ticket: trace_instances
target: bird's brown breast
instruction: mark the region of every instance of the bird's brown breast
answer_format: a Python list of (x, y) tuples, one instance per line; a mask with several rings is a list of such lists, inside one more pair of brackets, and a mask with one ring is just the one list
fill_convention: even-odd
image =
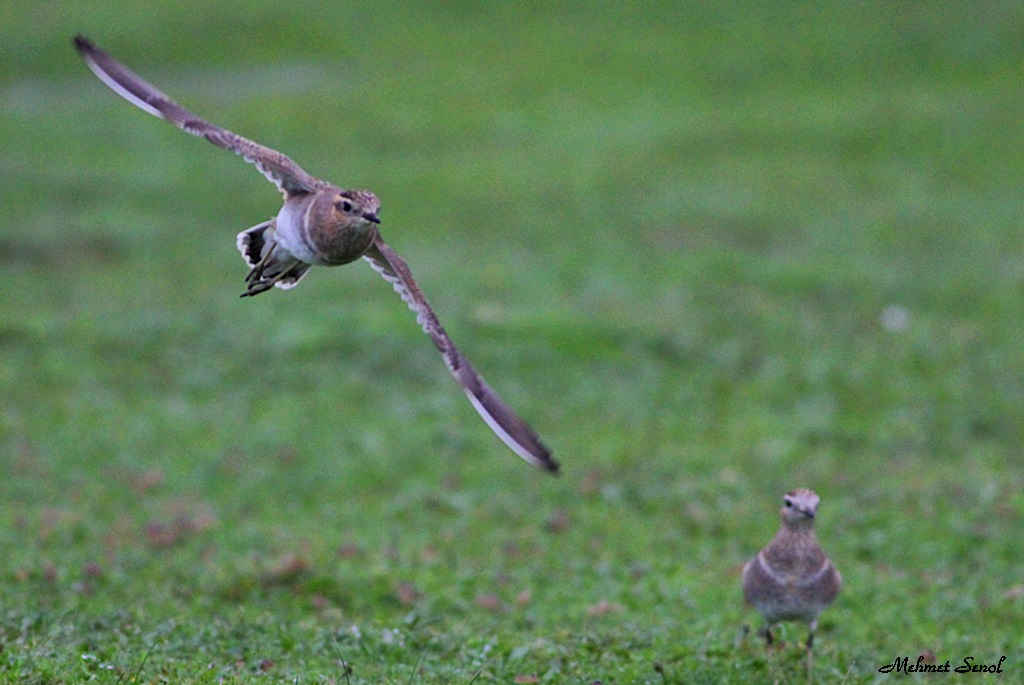
[(334, 206), (333, 197), (327, 193), (319, 193), (309, 208), (305, 220), (306, 234), (320, 264), (327, 265), (339, 265), (351, 262), (361, 257), (371, 245), (377, 234), (376, 225), (360, 217), (348, 215), (341, 212)]

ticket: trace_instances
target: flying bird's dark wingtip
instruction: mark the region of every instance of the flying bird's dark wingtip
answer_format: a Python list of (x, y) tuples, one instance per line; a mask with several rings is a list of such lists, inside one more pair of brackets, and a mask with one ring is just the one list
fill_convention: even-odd
[(74, 36), (73, 40), (73, 44), (77, 51), (80, 53), (94, 49), (94, 44), (83, 35), (79, 33)]
[(548, 454), (538, 465), (547, 472), (556, 477), (560, 476), (560, 464), (556, 461)]

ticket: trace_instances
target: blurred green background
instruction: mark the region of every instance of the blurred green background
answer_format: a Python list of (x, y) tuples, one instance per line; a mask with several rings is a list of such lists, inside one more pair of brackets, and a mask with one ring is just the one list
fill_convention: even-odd
[[(815, 672), (820, 681), (875, 682), (897, 656), (1003, 663), (1002, 683), (1024, 674), (1022, 524), (1024, 520), (1024, 231), (1022, 227), (1024, 8), (1020, 3), (437, 3), (60, 3), (11, 1), (0, 14), (0, 264), (0, 682), (461, 682), (802, 682), (803, 627), (789, 626), (779, 653), (736, 638), (743, 624), (760, 622), (740, 606), (739, 567), (775, 533), (780, 495), (798, 485), (822, 494), (818, 536), (847, 579), (843, 595), (821, 618)], [(383, 236), (406, 258), (448, 330), (485, 377), (543, 436), (565, 468), (558, 480), (531, 469), (502, 446), (475, 414), (399, 298), (365, 263), (315, 272), (297, 289), (240, 301), (245, 271), (233, 237), (279, 210), (278, 192), (242, 160), (130, 107), (85, 70), (70, 44), (80, 31), (200, 116), (286, 153), (315, 176), (380, 195)]]

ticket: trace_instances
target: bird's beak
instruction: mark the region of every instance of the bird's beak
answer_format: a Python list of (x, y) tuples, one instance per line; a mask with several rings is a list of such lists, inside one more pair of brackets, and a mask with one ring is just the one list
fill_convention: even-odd
[(376, 214), (371, 212), (363, 213), (363, 218), (373, 223), (379, 224), (380, 220)]
[(807, 517), (811, 519), (815, 519), (815, 512), (812, 510), (801, 510), (802, 513)]

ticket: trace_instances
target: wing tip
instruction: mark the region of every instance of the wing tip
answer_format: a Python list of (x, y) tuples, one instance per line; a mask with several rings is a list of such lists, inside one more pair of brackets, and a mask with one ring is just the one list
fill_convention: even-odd
[(531, 430), (532, 445), (526, 445), (520, 440), (513, 440), (510, 435), (508, 440), (500, 434), (501, 439), (519, 456), (532, 465), (556, 477), (560, 475), (561, 464), (555, 460), (547, 446), (543, 444), (537, 436), (533, 435)]
[(549, 455), (548, 455), (545, 461), (539, 464), (540, 468), (541, 468), (555, 477), (559, 477), (561, 475), (560, 468), (560, 464)]
[(94, 43), (87, 38), (83, 34), (79, 33), (73, 37), (73, 44), (76, 50), (82, 55), (95, 51), (96, 48)]
[(548, 449), (544, 445), (540, 445), (542, 452), (538, 454), (531, 453), (531, 462), (537, 467), (549, 473), (553, 476), (557, 477), (561, 475), (560, 471), (561, 465), (553, 457)]

